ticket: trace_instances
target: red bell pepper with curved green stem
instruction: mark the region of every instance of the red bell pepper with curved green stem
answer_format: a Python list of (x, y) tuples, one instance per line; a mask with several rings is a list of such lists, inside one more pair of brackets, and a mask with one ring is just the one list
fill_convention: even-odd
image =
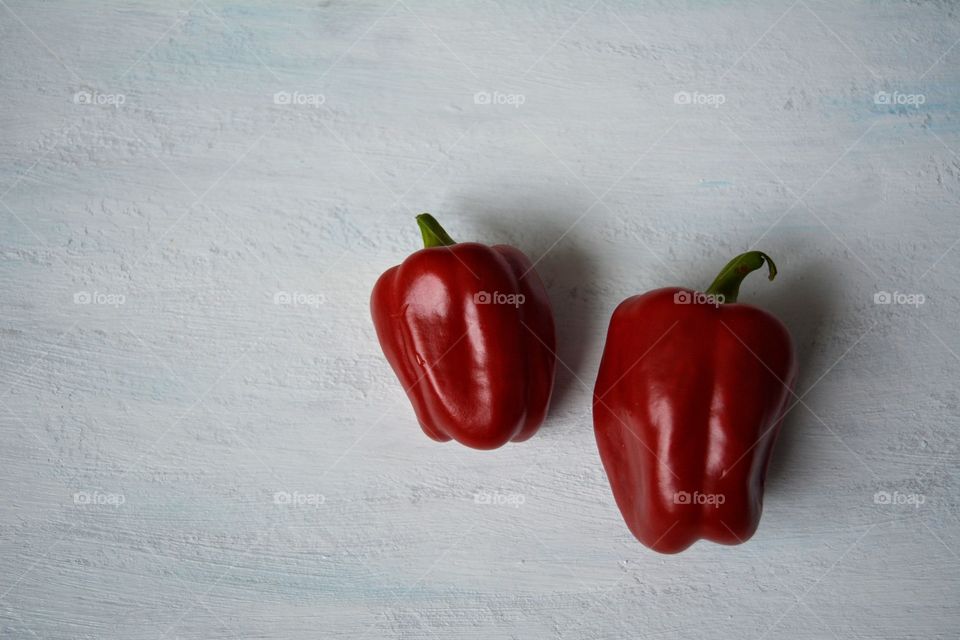
[(797, 374), (792, 340), (786, 327), (774, 316), (758, 308), (735, 302), (744, 276), (768, 264), (770, 281), (776, 276), (776, 267), (766, 254), (752, 250), (731, 260), (704, 294), (681, 288), (665, 288), (632, 297), (621, 303), (612, 316), (594, 394), (593, 409), (595, 434), (599, 451), (618, 506), (631, 532), (645, 545), (661, 553), (678, 553), (701, 538), (724, 544), (738, 544), (752, 537), (759, 523), (767, 465)]
[(372, 316), (382, 349), (411, 401), (423, 431), (436, 441), (454, 440), (477, 449), (494, 449), (510, 441), (518, 442), (530, 438), (544, 421), (553, 387), (555, 364), (555, 327), (547, 294), (529, 259), (517, 249), (506, 245), (489, 246), (476, 243), (455, 243), (430, 214), (416, 216), (426, 246), (380, 276), (371, 295)]

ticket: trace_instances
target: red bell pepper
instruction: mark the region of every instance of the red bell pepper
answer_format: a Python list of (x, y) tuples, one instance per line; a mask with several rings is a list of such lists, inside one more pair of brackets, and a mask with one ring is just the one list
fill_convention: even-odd
[(731, 260), (704, 294), (680, 287), (659, 289), (623, 300), (612, 316), (594, 393), (594, 428), (600, 454), (617, 504), (630, 531), (645, 545), (661, 553), (677, 553), (701, 538), (724, 544), (741, 544), (754, 534), (760, 519), (766, 469), (796, 377), (797, 370), (790, 333), (778, 319), (763, 310), (735, 302), (744, 276), (768, 263), (770, 281), (776, 276), (776, 267), (766, 254), (753, 250)]
[(380, 276), (371, 295), (371, 310), (378, 338), (384, 353), (408, 395), (423, 431), (437, 442), (453, 439), (472, 448), (491, 449), (530, 438), (544, 421), (553, 387), (555, 364), (555, 327), (547, 294), (528, 257), (512, 246), (454, 242), (430, 214), (416, 216), (426, 246)]

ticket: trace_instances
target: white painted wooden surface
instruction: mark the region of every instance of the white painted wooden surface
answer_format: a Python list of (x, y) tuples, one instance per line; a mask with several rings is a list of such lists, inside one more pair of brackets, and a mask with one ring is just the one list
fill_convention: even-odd
[[(0, 636), (15, 638), (956, 638), (960, 621), (960, 509), (957, 502), (960, 237), (960, 21), (951, 2), (547, 2), (197, 2), (149, 3), (1, 0), (0, 5), (0, 436)], [(799, 395), (775, 454), (761, 528), (747, 545), (731, 548), (700, 543), (679, 557), (658, 556), (632, 540), (615, 507), (594, 446), (588, 401), (610, 312), (623, 297), (662, 285), (704, 286), (728, 258), (754, 244), (774, 255), (782, 272), (775, 284), (755, 275), (742, 298), (776, 312), (795, 333), (802, 363)], [(532, 442), (489, 453), (427, 441), (376, 343), (366, 306), (373, 281), (420, 243), (412, 216), (424, 209), (437, 215), (455, 238), (516, 244), (536, 260), (556, 308), (562, 361), (549, 422)], [(921, 305), (873, 303), (880, 291), (925, 295)], [(509, 505), (476, 504), (477, 492), (500, 495)]]

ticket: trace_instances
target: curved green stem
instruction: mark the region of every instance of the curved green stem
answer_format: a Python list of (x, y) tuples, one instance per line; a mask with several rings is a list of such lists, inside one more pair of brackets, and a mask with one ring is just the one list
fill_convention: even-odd
[(420, 228), (425, 248), (448, 246), (456, 244), (434, 217), (428, 213), (423, 213), (416, 216), (417, 223)]
[(722, 296), (722, 303), (731, 303), (736, 302), (741, 283), (748, 274), (762, 267), (765, 261), (768, 266), (769, 274), (768, 279), (773, 281), (777, 274), (777, 269), (771, 258), (765, 253), (758, 251), (750, 251), (734, 257), (722, 270), (707, 290), (708, 295)]

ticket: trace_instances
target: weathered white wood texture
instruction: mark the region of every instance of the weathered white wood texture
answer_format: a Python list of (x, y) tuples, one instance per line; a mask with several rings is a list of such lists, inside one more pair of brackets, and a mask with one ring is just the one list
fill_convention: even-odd
[[(957, 501), (960, 238), (960, 22), (953, 2), (704, 1), (298, 2), (115, 2), (1, 0), (0, 5), (0, 487), (0, 636), (14, 638), (956, 638), (960, 624), (960, 508)], [(593, 442), (589, 398), (609, 313), (627, 295), (663, 285), (704, 286), (728, 257), (755, 244), (777, 257), (782, 274), (774, 284), (753, 276), (742, 298), (776, 312), (795, 333), (802, 363), (801, 396), (776, 450), (761, 528), (749, 545), (730, 548), (701, 543), (678, 557), (658, 556), (633, 541), (616, 510)], [(488, 453), (428, 442), (379, 350), (366, 308), (375, 277), (420, 243), (412, 216), (423, 209), (437, 214), (456, 238), (516, 244), (536, 260), (556, 308), (563, 361), (548, 425), (531, 442)], [(873, 303), (880, 291), (925, 295), (922, 305)], [(512, 505), (476, 504), (482, 491), (510, 497)], [(274, 304), (278, 292), (295, 293), (292, 305)], [(277, 492), (304, 504), (275, 504)]]

